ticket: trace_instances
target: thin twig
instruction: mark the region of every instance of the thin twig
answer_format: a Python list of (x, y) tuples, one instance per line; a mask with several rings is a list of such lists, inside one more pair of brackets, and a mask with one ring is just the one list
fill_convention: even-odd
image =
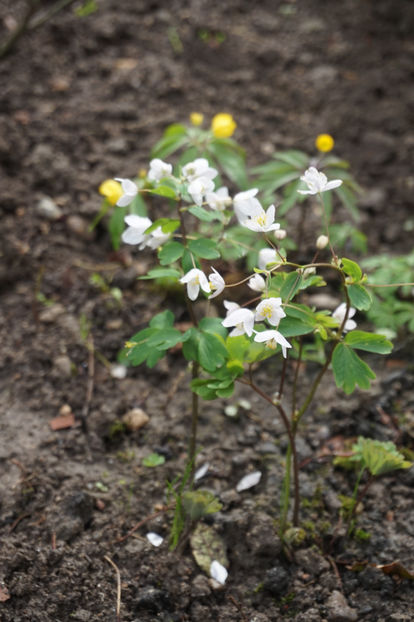
[(119, 569), (115, 563), (107, 556), (105, 554), (104, 558), (114, 569), (116, 573), (117, 581), (117, 593), (116, 616), (116, 622), (120, 622), (121, 594), (121, 578)]
[(30, 19), (36, 11), (39, 0), (33, 0), (28, 2), (26, 10), (20, 23), (18, 24), (9, 37), (3, 44), (0, 48), (0, 59), (7, 55), (28, 28)]
[(142, 526), (147, 522), (156, 518), (163, 513), (173, 508), (175, 504), (171, 504), (166, 506), (140, 521), (123, 536), (118, 538), (115, 542), (119, 543), (123, 542)]

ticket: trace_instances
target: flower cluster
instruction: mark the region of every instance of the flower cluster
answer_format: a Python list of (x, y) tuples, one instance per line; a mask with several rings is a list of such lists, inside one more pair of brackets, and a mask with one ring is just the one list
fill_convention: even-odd
[[(258, 189), (254, 188), (238, 193), (231, 199), (227, 187), (215, 188), (214, 180), (219, 172), (212, 167), (207, 159), (201, 157), (182, 166), (179, 177), (174, 177), (172, 165), (158, 158), (151, 160), (147, 177), (152, 184), (166, 183), (166, 179), (176, 187), (183, 200), (194, 203), (198, 207), (205, 206), (217, 212), (225, 212), (226, 222), (230, 220), (232, 206), (234, 215), (240, 225), (254, 232), (261, 233), (273, 232), (276, 239), (283, 239), (286, 233), (275, 220), (275, 205), (271, 205), (265, 210), (257, 197)], [(248, 286), (263, 297), (255, 309), (241, 308), (237, 304), (226, 301), (227, 315), (222, 322), (223, 326), (231, 329), (230, 336), (246, 335), (274, 350), (280, 344), (284, 358), (291, 345), (277, 329), (281, 320), (285, 317), (281, 298), (266, 297), (267, 284), (264, 277), (257, 273), (248, 280)], [(130, 214), (124, 218), (128, 227), (121, 236), (124, 243), (138, 245), (141, 250), (146, 247), (156, 249), (164, 244), (173, 234), (163, 232), (161, 227), (153, 228), (150, 218)], [(188, 298), (194, 302), (202, 290), (210, 298), (214, 298), (222, 293), (226, 286), (224, 279), (214, 267), (208, 276), (194, 263), (192, 268), (178, 280), (186, 286)], [(325, 175), (311, 166), (300, 179), (307, 185), (308, 190), (298, 190), (303, 194), (316, 194), (338, 187), (342, 182), (338, 180), (328, 181)], [(284, 260), (274, 248), (265, 248), (259, 251), (258, 262), (258, 269), (264, 272), (267, 280), (271, 271)], [(139, 191), (137, 185), (129, 179), (117, 178), (123, 193), (117, 200), (117, 206), (127, 206), (133, 201)], [(254, 328), (257, 322), (267, 322), (272, 328), (259, 331)], [(343, 330), (351, 330), (352, 320), (347, 320)], [(341, 313), (338, 309), (334, 316), (339, 322)], [(218, 119), (225, 124), (229, 119)]]
[[(259, 303), (254, 311), (246, 308), (242, 308), (225, 300), (225, 305), (228, 310), (227, 316), (222, 322), (223, 326), (233, 328), (229, 336), (232, 337), (240, 336), (245, 334), (250, 337), (254, 333), (254, 341), (267, 344), (265, 346), (271, 349), (276, 349), (278, 343), (281, 347), (283, 356), (286, 358), (287, 354), (287, 350), (291, 345), (280, 332), (275, 329), (279, 326), (280, 320), (287, 315), (282, 308), (282, 302), (281, 298), (270, 297), (264, 299)], [(267, 321), (274, 328), (269, 330), (259, 331), (254, 329), (255, 322)]]

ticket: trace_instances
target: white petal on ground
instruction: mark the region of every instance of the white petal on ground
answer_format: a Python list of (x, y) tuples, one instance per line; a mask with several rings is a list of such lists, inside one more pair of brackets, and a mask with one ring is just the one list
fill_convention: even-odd
[(212, 560), (210, 567), (210, 576), (215, 580), (222, 585), (224, 585), (226, 581), (228, 576), (228, 572), (226, 568), (216, 560)]
[(237, 492), (241, 492), (245, 490), (249, 489), (257, 485), (260, 481), (262, 474), (259, 470), (254, 472), (250, 473), (243, 477), (239, 482), (236, 487)]
[(198, 469), (196, 471), (194, 475), (194, 481), (197, 481), (201, 479), (205, 476), (208, 471), (210, 464), (207, 462)]
[(158, 534), (154, 532), (148, 532), (146, 535), (147, 540), (155, 547), (159, 547), (162, 543), (164, 539)]

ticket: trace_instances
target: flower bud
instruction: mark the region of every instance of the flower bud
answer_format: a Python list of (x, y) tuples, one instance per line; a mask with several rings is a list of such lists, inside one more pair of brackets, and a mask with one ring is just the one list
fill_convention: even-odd
[(120, 183), (114, 180), (108, 179), (101, 183), (99, 187), (99, 193), (107, 199), (111, 205), (115, 205), (119, 199), (123, 195), (123, 191)]
[(282, 229), (279, 229), (274, 231), (274, 237), (278, 240), (282, 240), (286, 237), (287, 233), (286, 230)]
[(231, 114), (225, 113), (220, 113), (215, 115), (213, 119), (211, 124), (211, 128), (213, 133), (216, 138), (227, 138), (232, 136), (237, 126)]
[(317, 238), (316, 242), (316, 246), (318, 250), (323, 250), (328, 245), (329, 241), (328, 237), (325, 235), (321, 235)]
[(315, 141), (315, 145), (320, 152), (325, 153), (329, 152), (333, 149), (334, 145), (334, 140), (331, 135), (327, 134), (322, 134), (318, 135)]
[(191, 123), (195, 126), (199, 126), (202, 125), (204, 119), (204, 115), (202, 113), (194, 112), (190, 114), (190, 119)]

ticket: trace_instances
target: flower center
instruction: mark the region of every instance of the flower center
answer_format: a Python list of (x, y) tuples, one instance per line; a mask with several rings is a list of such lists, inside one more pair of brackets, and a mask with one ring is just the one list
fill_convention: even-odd
[(274, 338), (272, 338), (272, 339), (266, 342), (266, 346), (270, 349), (275, 350), (277, 348), (277, 344)]
[(264, 226), (266, 224), (266, 220), (265, 215), (259, 215), (261, 216), (257, 216), (256, 221), (259, 226)]
[(262, 311), (262, 315), (267, 318), (271, 318), (273, 310), (271, 306), (267, 305), (268, 306), (263, 307)]

